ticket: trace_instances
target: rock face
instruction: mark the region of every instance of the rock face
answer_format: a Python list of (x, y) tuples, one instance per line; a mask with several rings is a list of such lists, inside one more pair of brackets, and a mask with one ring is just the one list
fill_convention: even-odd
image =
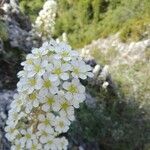
[(13, 98), (13, 96), (15, 92), (13, 91), (9, 91), (3, 90), (5, 91), (1, 91), (0, 94), (0, 150), (9, 150), (10, 148), (10, 144), (5, 137), (5, 134), (4, 129), (8, 113), (8, 110), (11, 108), (9, 107), (11, 102)]
[(4, 1), (6, 2), (2, 5), (1, 10), (3, 10), (2, 20), (5, 21), (5, 22), (7, 26), (9, 38), (8, 41), (9, 42), (11, 47), (13, 48), (17, 48), (26, 52), (29, 52), (32, 48), (33, 47), (37, 47), (40, 45), (40, 41), (39, 37), (35, 37), (29, 32), (31, 29), (31, 24), (28, 18), (20, 12), (18, 5), (18, 1), (16, 0), (10, 0), (8, 1)]
[(3, 42), (0, 38), (0, 54), (3, 50)]
[(111, 64), (113, 66), (115, 66), (121, 63), (122, 64), (132, 64), (136, 62), (136, 61), (141, 59), (144, 58), (144, 54), (147, 49), (150, 48), (150, 39), (146, 39), (141, 41), (136, 42), (124, 43), (120, 41), (119, 37), (119, 33), (118, 33), (115, 35), (109, 36), (108, 38), (104, 39), (99, 39), (84, 47), (81, 51), (83, 57), (91, 58), (92, 57), (91, 54), (94, 49), (104, 54), (108, 52), (111, 49), (115, 49), (117, 52), (118, 53), (115, 59), (115, 61), (112, 61)]
[(30, 32), (31, 30), (31, 24), (29, 20), (25, 15), (20, 12), (18, 5), (18, 0), (4, 0), (0, 1), (0, 65), (1, 63), (0, 72), (0, 89), (7, 88), (12, 89), (12, 85), (16, 85), (17, 78), (16, 80), (16, 74), (20, 68), (19, 69), (19, 65), (23, 58), (24, 54), (30, 52), (33, 46), (34, 47), (39, 47), (41, 44), (41, 39), (38, 39), (40, 38), (35, 36)]

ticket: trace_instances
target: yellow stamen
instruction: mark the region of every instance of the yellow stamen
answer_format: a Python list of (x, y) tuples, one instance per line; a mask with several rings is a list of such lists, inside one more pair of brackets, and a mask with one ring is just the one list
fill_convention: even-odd
[(46, 88), (50, 88), (52, 85), (51, 81), (49, 80), (45, 80), (44, 83), (43, 87), (44, 86)]
[(72, 93), (77, 93), (77, 87), (74, 85), (70, 85), (68, 91)]

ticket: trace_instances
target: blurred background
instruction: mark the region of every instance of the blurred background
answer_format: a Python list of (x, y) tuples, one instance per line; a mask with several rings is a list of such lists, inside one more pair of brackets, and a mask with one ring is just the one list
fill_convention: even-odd
[(76, 111), (76, 121), (72, 123), (70, 130), (66, 135), (70, 142), (69, 149), (74, 150), (150, 150), (150, 0), (48, 0), (48, 2), (44, 0), (0, 0), (0, 150), (9, 150), (10, 145), (4, 137), (4, 128), (10, 103), (16, 88), (17, 78), (17, 72), (22, 69), (20, 64), (25, 58), (26, 54), (30, 52), (33, 47), (40, 47), (43, 42), (53, 38), (58, 41), (64, 41), (71, 45), (75, 49), (80, 52), (81, 56), (93, 67), (93, 71), (95, 75), (91, 82), (89, 79), (86, 84), (87, 92), (87, 98), (86, 103), (81, 105), (79, 110)]

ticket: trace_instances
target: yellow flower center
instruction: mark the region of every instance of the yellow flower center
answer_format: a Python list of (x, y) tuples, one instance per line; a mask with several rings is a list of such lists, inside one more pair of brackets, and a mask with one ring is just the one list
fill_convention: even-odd
[(28, 59), (27, 61), (27, 65), (28, 63), (29, 65), (33, 63), (32, 59)]
[(16, 147), (16, 150), (21, 150), (21, 145), (19, 143)]
[(14, 128), (10, 128), (10, 133), (12, 133), (16, 130)]
[(69, 53), (65, 51), (65, 52), (62, 53), (63, 58), (64, 57), (67, 57)]
[(32, 144), (31, 150), (37, 150), (37, 146), (34, 144)]
[(41, 68), (41, 66), (39, 65), (35, 65), (34, 68), (35, 72), (38, 72), (36, 73), (40, 72)]
[(79, 74), (79, 69), (78, 68), (74, 68), (73, 71), (75, 74)]
[(17, 101), (17, 106), (18, 106), (22, 105), (22, 101), (20, 100)]
[(53, 54), (52, 50), (51, 52), (50, 50), (47, 55), (50, 56)]
[(49, 120), (47, 119), (45, 119), (44, 123), (45, 125), (49, 125)]
[(59, 75), (63, 72), (60, 70), (62, 69), (58, 68), (54, 70), (53, 73)]
[(42, 135), (47, 136), (48, 136), (48, 133), (44, 131), (43, 130)]
[(50, 140), (49, 142), (48, 140), (48, 144), (52, 144), (54, 142)]
[(70, 105), (69, 105), (67, 101), (65, 101), (65, 102), (61, 104), (61, 108), (66, 111)]
[(29, 79), (29, 83), (31, 86), (35, 86), (36, 84), (36, 79), (32, 78), (33, 79)]
[(44, 86), (45, 88), (49, 88), (53, 85), (52, 84), (50, 80), (45, 80), (44, 82)]
[(32, 138), (30, 137), (32, 136), (28, 133), (24, 136), (28, 139)]
[(77, 93), (77, 91), (78, 91), (76, 86), (72, 84), (71, 84), (68, 89), (69, 92), (73, 93)]
[(55, 101), (54, 98), (50, 97), (48, 97), (47, 100), (48, 105), (52, 105)]
[(64, 123), (61, 121), (60, 120), (59, 125), (62, 129), (64, 127)]
[(33, 101), (37, 98), (37, 95), (34, 91), (33, 93), (29, 95), (29, 99)]

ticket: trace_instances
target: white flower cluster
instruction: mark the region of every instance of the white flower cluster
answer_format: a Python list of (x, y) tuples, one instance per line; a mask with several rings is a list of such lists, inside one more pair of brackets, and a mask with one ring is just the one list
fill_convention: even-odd
[(43, 8), (39, 13), (39, 15), (36, 20), (34, 25), (33, 26), (33, 31), (31, 32), (36, 32), (34, 33), (38, 34), (38, 36), (42, 37), (42, 40), (45, 41), (50, 39), (52, 34), (54, 30), (55, 21), (57, 6), (57, 2), (56, 4), (55, 0), (47, 0), (43, 6)]
[(20, 64), (25, 68), (18, 73), (20, 80), (17, 85), (18, 93), (14, 96), (14, 100), (11, 105), (11, 108), (9, 112), (9, 116), (7, 121), (7, 125), (5, 129), (7, 138), (12, 144), (12, 150), (57, 150), (67, 149), (68, 142), (66, 138), (59, 135), (68, 131), (71, 121), (75, 120), (74, 111), (75, 108), (79, 108), (79, 104), (85, 100), (85, 87), (81, 84), (79, 79), (86, 79), (87, 77), (91, 77), (94, 75), (91, 71), (92, 68), (83, 61), (79, 56), (78, 52), (71, 49), (71, 47), (62, 42), (58, 43), (52, 39), (50, 42), (45, 42), (40, 49), (34, 48), (31, 54), (26, 55), (26, 60)]
[(107, 89), (107, 88), (109, 84), (109, 82), (107, 82), (107, 78), (109, 75), (109, 67), (110, 66), (106, 65), (102, 68), (98, 63), (94, 68), (93, 71), (94, 77), (94, 81), (98, 81), (97, 82), (96, 84), (100, 84), (101, 85), (103, 89)]

